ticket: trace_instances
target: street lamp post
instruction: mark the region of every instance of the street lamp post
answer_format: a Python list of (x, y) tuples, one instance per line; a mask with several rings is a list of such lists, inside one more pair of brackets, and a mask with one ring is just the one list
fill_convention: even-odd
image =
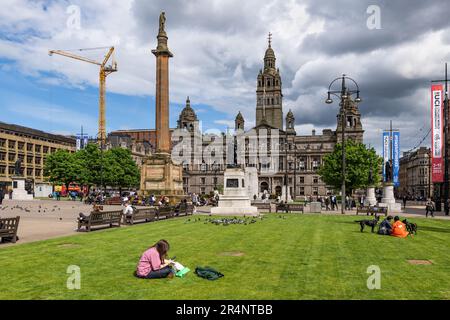
[[(360, 97), (360, 92), (359, 87), (356, 81), (344, 74), (342, 76), (335, 79), (330, 83), (328, 90), (328, 97), (326, 101), (327, 104), (332, 104), (333, 100), (331, 99), (331, 95), (335, 95), (337, 97), (341, 100), (340, 104), (342, 109), (341, 116), (342, 144), (342, 172), (341, 205), (341, 213), (345, 215), (345, 210), (344, 203), (346, 195), (346, 187), (345, 183), (346, 175), (346, 166), (345, 139), (346, 117), (345, 101), (352, 95), (355, 94), (357, 95), (355, 101), (356, 103), (360, 103), (362, 100)], [(350, 80), (356, 86), (356, 90), (350, 90), (346, 85), (346, 80)], [(332, 86), (339, 80), (341, 80), (341, 90), (332, 90)]]
[(287, 131), (285, 137), (285, 142), (284, 146), (285, 150), (285, 202), (287, 205), (288, 201), (288, 158), (288, 138)]

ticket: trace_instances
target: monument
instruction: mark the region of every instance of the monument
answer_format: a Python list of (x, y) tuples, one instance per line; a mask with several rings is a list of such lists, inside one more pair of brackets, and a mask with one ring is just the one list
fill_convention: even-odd
[(377, 204), (381, 207), (388, 207), (388, 213), (400, 213), (402, 212), (400, 203), (397, 203), (394, 194), (394, 185), (392, 181), (393, 180), (392, 175), (392, 163), (390, 159), (385, 165), (385, 180), (383, 184), (383, 197), (381, 203)]
[(155, 118), (156, 138), (156, 153), (145, 159), (142, 166), (141, 173), (141, 193), (147, 196), (152, 194), (157, 195), (163, 195), (169, 197), (170, 203), (175, 203), (183, 198), (182, 173), (182, 167), (174, 164), (171, 158), (171, 140), (169, 124), (169, 59), (174, 56), (170, 51), (167, 44), (168, 38), (165, 29), (166, 18), (164, 12), (162, 12), (159, 19), (159, 30), (157, 38), (158, 42), (156, 49), (152, 51), (156, 58), (156, 114)]
[(12, 177), (13, 181), (13, 190), (12, 199), (15, 200), (33, 200), (33, 195), (28, 193), (25, 187), (25, 180), (27, 180), (23, 177), (22, 168), (22, 163), (21, 159), (19, 159), (15, 162), (14, 171), (14, 176)]
[(237, 158), (237, 144), (235, 140), (233, 163), (228, 165), (224, 173), (224, 193), (219, 198), (218, 206), (211, 208), (211, 215), (230, 215), (235, 216), (239, 215), (254, 216), (258, 216), (258, 208), (251, 206), (251, 200), (249, 194), (250, 190), (248, 187), (249, 181), (248, 177), (252, 174), (248, 172), (247, 173), (238, 165)]
[(377, 203), (375, 192), (374, 182), (373, 175), (373, 171), (371, 167), (369, 173), (368, 186), (366, 192), (366, 197), (364, 200), (364, 206), (375, 206)]

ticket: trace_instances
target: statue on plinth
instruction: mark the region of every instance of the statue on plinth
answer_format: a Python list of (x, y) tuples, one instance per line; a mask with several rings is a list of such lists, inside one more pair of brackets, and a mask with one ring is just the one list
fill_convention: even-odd
[(385, 181), (383, 182), (390, 183), (392, 182), (392, 167), (391, 160), (388, 160), (385, 165)]
[(22, 160), (20, 158), (15, 162), (14, 169), (14, 174), (17, 176), (22, 176), (23, 172), (22, 174), (22, 167), (21, 169), (22, 164)]

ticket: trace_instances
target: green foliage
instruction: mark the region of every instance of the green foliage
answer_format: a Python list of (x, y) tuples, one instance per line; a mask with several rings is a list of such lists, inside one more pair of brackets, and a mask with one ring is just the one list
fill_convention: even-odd
[(135, 187), (139, 186), (140, 180), (140, 171), (133, 159), (130, 150), (119, 148), (115, 148), (102, 152), (96, 144), (90, 144), (84, 149), (72, 154), (64, 150), (60, 150), (49, 156), (46, 161), (45, 174), (49, 177), (49, 181), (55, 184), (63, 184), (67, 185), (72, 182), (90, 186), (97, 185), (101, 185), (121, 188), (122, 187)]
[(66, 186), (73, 182), (85, 183), (87, 176), (87, 171), (77, 155), (66, 150), (59, 150), (54, 153), (48, 156), (46, 160), (44, 171), (45, 175), (47, 176), (49, 181), (55, 184), (62, 184)]
[[(364, 188), (370, 185), (376, 185), (380, 183), (381, 179), (380, 175), (382, 163), (382, 159), (378, 156), (373, 148), (369, 149), (368, 150), (364, 144), (354, 142), (353, 140), (348, 140), (346, 143), (346, 192), (351, 193), (354, 189)], [(342, 183), (342, 144), (337, 144), (332, 153), (324, 157), (323, 165), (318, 172), (322, 179), (327, 185), (331, 186), (336, 190), (340, 190)], [(371, 169), (373, 181), (369, 184), (369, 177)]]

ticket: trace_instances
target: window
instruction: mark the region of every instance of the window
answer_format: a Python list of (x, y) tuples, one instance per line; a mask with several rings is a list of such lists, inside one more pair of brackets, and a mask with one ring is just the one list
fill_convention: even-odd
[(15, 141), (9, 141), (9, 144), (8, 142), (9, 149), (15, 149)]
[(300, 187), (299, 195), (300, 194), (302, 196), (306, 195), (305, 194), (305, 192), (304, 187)]
[(206, 184), (206, 178), (201, 178), (201, 184), (204, 185)]
[(27, 146), (27, 151), (32, 152), (33, 150), (33, 144), (28, 143)]
[(300, 183), (303, 184), (305, 183), (305, 177), (300, 177)]
[(319, 178), (318, 177), (314, 177), (313, 179), (313, 183), (316, 184), (320, 183), (319, 182)]
[(313, 195), (316, 196), (318, 195), (318, 188), (317, 187), (313, 187)]
[(214, 177), (213, 180), (214, 185), (216, 186), (218, 182), (218, 178), (216, 177)]
[(201, 189), (201, 194), (204, 195), (206, 194), (205, 188), (203, 186)]

